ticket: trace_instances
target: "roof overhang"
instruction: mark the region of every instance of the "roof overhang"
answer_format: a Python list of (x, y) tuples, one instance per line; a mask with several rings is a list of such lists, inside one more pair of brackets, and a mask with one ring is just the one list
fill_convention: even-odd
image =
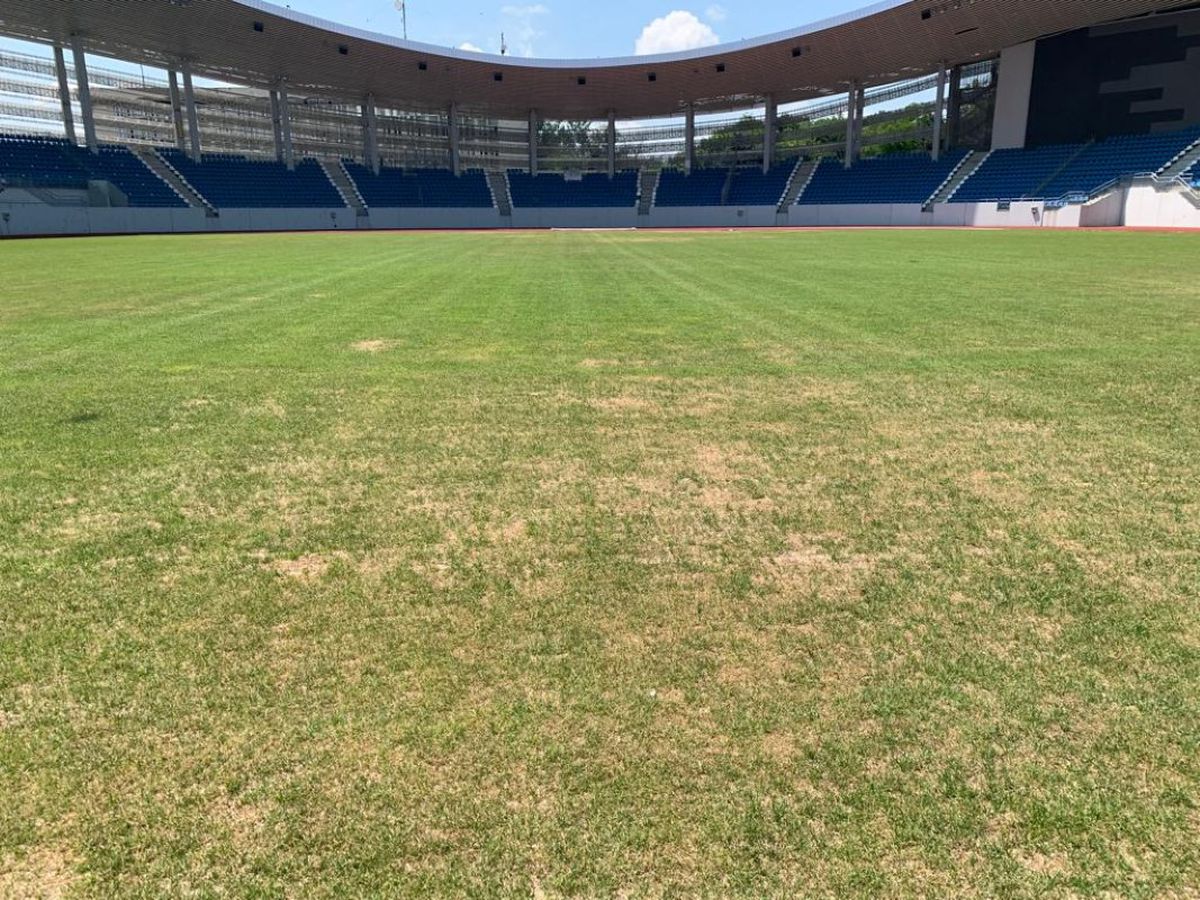
[(871, 87), (929, 73), (943, 62), (954, 65), (993, 57), (1005, 48), (1049, 35), (1121, 19), (1194, 5), (1195, 0), (884, 0), (862, 10), (786, 32), (697, 51), (658, 56), (581, 60), (527, 60), (437, 47), (344, 27), (259, 0), (4, 0), (0, 5), (0, 34), (34, 41), (67, 43), (77, 34), (91, 53), (167, 69), (187, 60), (194, 74), (265, 89), (285, 79), (291, 91), (356, 102), (372, 94), (383, 108), (434, 109), (453, 105), (497, 117), (524, 118), (532, 108), (547, 119), (601, 119), (613, 110), (623, 119), (677, 114), (691, 103), (701, 112), (749, 108), (769, 95), (782, 104), (841, 93), (852, 80)]

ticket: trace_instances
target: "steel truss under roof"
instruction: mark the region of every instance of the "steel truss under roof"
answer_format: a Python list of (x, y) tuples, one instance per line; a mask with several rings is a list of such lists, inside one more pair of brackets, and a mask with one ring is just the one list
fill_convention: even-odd
[(870, 87), (926, 74), (941, 64), (956, 65), (996, 56), (1004, 48), (1052, 34), (1125, 18), (1192, 6), (1196, 0), (884, 0), (862, 10), (791, 31), (692, 52), (656, 56), (587, 60), (526, 60), (435, 47), (344, 27), (258, 0), (4, 0), (0, 5), (0, 34), (40, 42), (69, 44), (76, 35), (91, 53), (136, 63), (177, 69), (185, 60), (196, 75), (265, 89), (285, 80), (290, 91), (354, 102), (372, 94), (379, 105), (399, 109), (445, 109), (451, 105), (497, 117), (520, 118), (535, 110), (545, 119), (602, 119), (612, 111), (622, 119), (677, 115), (691, 104), (700, 113), (749, 108), (769, 96), (781, 105), (844, 92), (852, 81)]

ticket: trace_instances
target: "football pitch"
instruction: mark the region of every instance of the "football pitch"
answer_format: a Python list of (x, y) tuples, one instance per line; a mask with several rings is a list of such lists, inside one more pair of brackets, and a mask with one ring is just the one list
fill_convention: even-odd
[(856, 232), (373, 234), (108, 238), (0, 243), (0, 897), (90, 896), (1108, 896), (1195, 897), (1200, 889), (1200, 238), (1152, 233)]

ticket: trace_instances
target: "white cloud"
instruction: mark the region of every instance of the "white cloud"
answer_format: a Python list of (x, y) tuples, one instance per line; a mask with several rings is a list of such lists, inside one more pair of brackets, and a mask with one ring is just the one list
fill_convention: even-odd
[(506, 5), (501, 7), (500, 11), (503, 18), (506, 37), (514, 51), (521, 56), (530, 57), (534, 56), (534, 42), (546, 34), (534, 24), (537, 18), (549, 14), (550, 10), (546, 5), (538, 4)]
[(716, 3), (709, 5), (705, 12), (705, 17), (709, 22), (716, 23), (724, 22), (728, 16), (728, 11), (722, 6)]
[(458, 49), (460, 50), (477, 53), (486, 53), (483, 49), (476, 45), (468, 41), (459, 45)]
[(653, 21), (645, 27), (635, 44), (635, 53), (640, 56), (674, 52), (695, 49), (715, 45), (720, 39), (711, 27), (700, 20), (690, 11), (673, 11)]

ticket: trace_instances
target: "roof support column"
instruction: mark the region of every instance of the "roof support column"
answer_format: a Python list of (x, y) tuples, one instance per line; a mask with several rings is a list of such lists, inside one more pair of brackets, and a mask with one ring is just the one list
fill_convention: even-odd
[(72, 35), (72, 47), (75, 71), (86, 145), (89, 150), (94, 153), (98, 152), (98, 144), (87, 69), (86, 56), (82, 41), (78, 35)]
[(200, 162), (202, 155), (202, 148), (195, 94), (190, 65), (185, 59), (181, 66), (184, 90), (184, 100), (187, 116), (190, 157), (195, 161)]
[(456, 177), (461, 174), (461, 164), (459, 140), (459, 118), (457, 104), (451, 103), (447, 111), (447, 125), (449, 144), (450, 167)]
[(282, 144), (282, 160), (289, 171), (295, 170), (295, 163), (291, 124), (290, 119), (290, 104), (286, 80), (281, 80), (277, 86), (280, 118), (280, 132)]
[(946, 146), (952, 148), (958, 146), (961, 141), (961, 109), (963, 97), (962, 92), (962, 66), (955, 66), (950, 72), (949, 99), (947, 118), (947, 125)]
[(693, 104), (689, 103), (687, 107), (685, 125), (685, 145), (684, 162), (685, 174), (691, 175), (695, 164), (695, 109)]
[(528, 144), (529, 155), (528, 166), (530, 175), (536, 177), (538, 174), (538, 151), (539, 129), (539, 118), (536, 110), (530, 110), (529, 117)]
[(280, 163), (284, 162), (284, 150), (282, 128), (281, 109), (279, 95), (277, 90), (272, 89), (269, 93), (272, 121), (272, 130), (276, 161)]
[(616, 114), (615, 110), (610, 110), (608, 117), (607, 144), (608, 168), (608, 174), (610, 179), (615, 179), (617, 154), (616, 149)]
[(380, 152), (378, 138), (378, 128), (377, 111), (373, 94), (368, 94), (362, 106), (364, 136), (364, 163), (378, 176), (381, 167)]
[(763, 161), (763, 174), (769, 173), (774, 164), (777, 133), (777, 105), (773, 95), (766, 95), (765, 102)]
[(179, 84), (178, 75), (175, 69), (168, 69), (168, 81), (169, 97), (172, 114), (172, 124), (176, 148), (181, 152), (186, 152), (186, 137), (184, 125), (184, 116)]
[(844, 158), (845, 169), (851, 168), (855, 160), (855, 144), (857, 113), (858, 81), (852, 81), (849, 86), (847, 105), (847, 117), (846, 140)]
[(72, 109), (70, 88), (63, 49), (60, 44), (55, 43), (53, 49), (65, 137), (72, 144), (76, 144), (77, 140)]
[(937, 162), (941, 156), (943, 133), (943, 127), (946, 101), (947, 71), (947, 65), (943, 62), (939, 64), (937, 75), (937, 86), (934, 113), (932, 145), (932, 159)]
[(858, 162), (862, 154), (865, 118), (866, 96), (866, 87), (859, 83), (857, 94), (854, 133), (854, 162)]

